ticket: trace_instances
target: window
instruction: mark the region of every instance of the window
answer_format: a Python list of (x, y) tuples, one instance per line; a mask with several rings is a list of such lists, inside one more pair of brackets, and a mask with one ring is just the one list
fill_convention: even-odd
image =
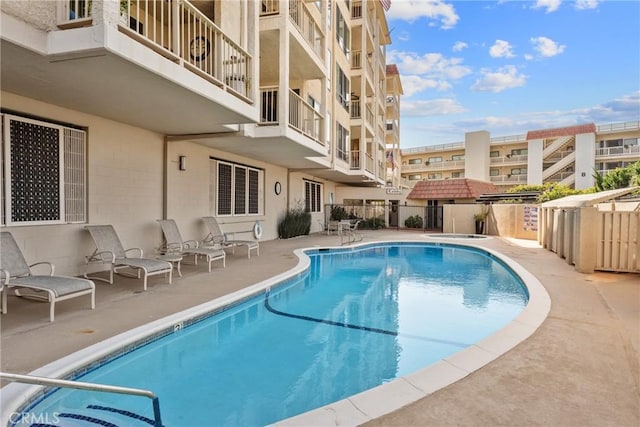
[(500, 174), (500, 170), (498, 169), (490, 169), (490, 176), (499, 176)]
[(327, 74), (327, 90), (330, 92), (332, 89), (331, 83), (332, 73), (332, 56), (331, 51), (329, 48), (327, 51), (327, 64), (326, 68)]
[(440, 162), (444, 161), (443, 160), (442, 157), (438, 156), (440, 157), (429, 157), (428, 160), (429, 163)]
[(348, 110), (349, 94), (349, 89), (350, 83), (348, 77), (344, 73), (340, 67), (340, 66), (336, 64), (336, 71), (337, 78), (336, 85), (336, 97), (338, 101), (344, 108)]
[(462, 172), (452, 172), (451, 176), (453, 177), (451, 178), (462, 178), (464, 177), (464, 173)]
[(421, 175), (419, 174), (415, 174), (413, 175), (409, 175), (408, 178), (410, 180), (419, 180), (421, 179)]
[(451, 158), (452, 161), (459, 161), (464, 160), (464, 155), (452, 155)]
[(495, 158), (500, 157), (500, 151), (490, 151), (490, 157)]
[(511, 154), (512, 156), (517, 155), (527, 155), (528, 153), (528, 149), (524, 148), (522, 149), (513, 149), (511, 150)]
[(9, 225), (22, 225), (80, 223), (86, 222), (86, 131), (46, 122), (6, 114), (3, 118), (3, 142), (6, 150), (2, 154), (2, 169), (10, 179), (6, 182), (3, 175), (0, 187), (2, 203), (1, 223)]
[(347, 56), (350, 48), (350, 31), (348, 26), (341, 12), (340, 7), (336, 7), (336, 18), (337, 22), (336, 27), (336, 37), (339, 47)]
[(305, 211), (315, 213), (322, 211), (322, 201), (321, 192), (322, 184), (312, 181), (304, 180), (305, 186)]
[(420, 164), (422, 163), (422, 159), (409, 159), (408, 162), (410, 164)]
[(210, 189), (212, 194), (212, 210), (216, 216), (235, 216), (262, 215), (263, 181), (263, 171), (252, 167), (218, 160), (212, 160)]
[(428, 175), (428, 179), (442, 179), (442, 173), (429, 173)]
[(337, 137), (336, 154), (338, 158), (346, 162), (348, 161), (348, 156), (347, 143), (349, 140), (349, 132), (343, 127), (342, 127), (340, 123), (337, 123)]

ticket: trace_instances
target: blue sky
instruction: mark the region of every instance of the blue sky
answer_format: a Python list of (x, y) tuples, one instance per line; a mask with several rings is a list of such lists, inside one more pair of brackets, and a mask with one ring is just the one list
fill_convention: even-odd
[(393, 0), (387, 16), (392, 42), (387, 48), (387, 62), (398, 64), (405, 93), (401, 101), (401, 148), (406, 148), (463, 141), (465, 132), (487, 129), (493, 137), (523, 134), (531, 130), (593, 122), (599, 124), (640, 120), (640, 2), (636, 0), (613, 1), (583, 0), (485, 1)]

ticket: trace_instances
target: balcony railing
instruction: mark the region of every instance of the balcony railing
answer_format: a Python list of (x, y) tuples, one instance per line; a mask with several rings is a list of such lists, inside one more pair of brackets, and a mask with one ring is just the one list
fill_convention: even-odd
[(313, 139), (320, 144), (324, 145), (322, 135), (323, 127), (323, 117), (309, 104), (298, 95), (293, 90), (289, 89), (289, 125), (303, 134)]
[(355, 50), (351, 51), (351, 65), (352, 69), (361, 69), (362, 67), (362, 51), (358, 50)]
[(519, 175), (504, 175), (492, 176), (490, 177), (490, 181), (494, 183), (526, 183), (527, 181), (527, 175), (521, 174)]
[[(151, 0), (119, 0), (120, 16), (119, 29), (137, 41), (146, 45), (160, 54), (175, 61), (191, 71), (219, 86), (246, 99), (251, 100), (251, 88), (252, 56), (244, 49), (233, 41), (214, 23), (187, 0), (176, 0), (172, 2)], [(61, 3), (62, 24), (74, 26), (75, 21), (85, 21), (92, 16), (91, 1), (86, 0), (72, 0)]]
[(275, 87), (264, 87), (260, 89), (260, 110), (261, 114), (260, 119), (260, 124), (271, 125), (278, 125), (278, 86)]
[(262, 0), (262, 4), (261, 9), (260, 16), (265, 16), (277, 14), (279, 13), (279, 0)]
[(365, 110), (365, 114), (366, 122), (372, 126), (373, 126), (374, 120), (374, 115), (372, 111), (371, 107), (369, 103), (367, 103)]
[(626, 130), (631, 130), (640, 129), (640, 121), (630, 121), (628, 122), (614, 123), (603, 125), (599, 125), (595, 128), (597, 133), (606, 132), (614, 132)]
[(352, 100), (350, 104), (350, 113), (351, 119), (361, 119), (361, 101), (359, 100)]
[(635, 145), (633, 146), (623, 146), (603, 148), (597, 148), (595, 153), (596, 157), (612, 157), (619, 156), (636, 155), (640, 155), (640, 145)]
[(361, 168), (360, 151), (358, 150), (351, 150), (350, 155), (350, 169), (354, 170), (358, 170)]
[(365, 170), (373, 174), (374, 172), (374, 160), (371, 154), (367, 153), (365, 155)]
[(362, 17), (362, 1), (353, 1), (351, 7), (351, 18), (354, 19), (361, 19)]
[(291, 20), (298, 29), (301, 34), (307, 41), (319, 58), (324, 58), (323, 43), (323, 34), (320, 26), (316, 22), (312, 15), (309, 11), (306, 4), (301, 0), (290, 0), (289, 7), (289, 15)]
[(491, 157), (490, 159), (490, 163), (493, 164), (519, 163), (526, 163), (528, 160), (528, 155), (506, 155), (508, 156), (498, 157)]

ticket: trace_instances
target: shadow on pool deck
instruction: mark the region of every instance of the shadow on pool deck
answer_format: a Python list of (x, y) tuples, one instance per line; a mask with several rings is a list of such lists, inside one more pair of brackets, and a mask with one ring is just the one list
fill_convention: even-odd
[[(579, 274), (562, 259), (530, 242), (495, 238), (462, 242), (496, 250), (515, 260), (537, 277), (552, 297), (550, 315), (532, 336), (496, 360), (461, 380), (395, 412), (369, 422), (369, 426), (464, 425), (608, 425), (638, 427), (640, 423), (640, 274)], [(0, 363), (3, 372), (26, 373), (80, 349), (135, 327), (235, 291), (292, 268), (298, 261), (292, 251), (297, 248), (340, 244), (340, 237), (315, 234), (308, 237), (262, 242), (260, 255), (247, 259), (243, 249), (227, 256), (227, 268), (214, 267), (213, 273), (207, 273), (206, 265), (183, 265), (183, 278), (176, 277), (170, 286), (163, 277), (150, 278), (148, 291), (143, 293), (141, 281), (119, 277), (114, 285), (97, 283), (96, 310), (90, 311), (88, 299), (78, 298), (57, 304), (55, 323), (48, 323), (48, 305), (9, 296), (7, 314), (0, 317), (1, 344)], [(386, 231), (364, 231), (364, 242), (378, 240), (427, 240), (418, 233)]]

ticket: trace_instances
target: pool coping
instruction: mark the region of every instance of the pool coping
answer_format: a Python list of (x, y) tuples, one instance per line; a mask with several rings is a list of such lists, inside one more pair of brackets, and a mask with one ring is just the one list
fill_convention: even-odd
[[(534, 276), (512, 259), (494, 250), (457, 240), (444, 244), (477, 248), (491, 254), (504, 262), (521, 278), (529, 293), (529, 302), (521, 314), (501, 330), (477, 343), (421, 370), (341, 400), (299, 415), (276, 422), (276, 426), (332, 424), (341, 425), (356, 425), (394, 411), (461, 379), (503, 354), (531, 335), (545, 319), (550, 309), (550, 298), (543, 286)], [(295, 249), (294, 253), (298, 258), (298, 264), (291, 269), (240, 290), (124, 332), (85, 348), (30, 372), (30, 375), (57, 378), (68, 377), (85, 366), (114, 353), (114, 349), (135, 345), (151, 335), (158, 334), (183, 322), (224, 308), (240, 300), (252, 297), (281, 282), (305, 271), (310, 266), (310, 259), (304, 252), (322, 248), (346, 250), (381, 244), (421, 244), (414, 240), (394, 240), (390, 241), (371, 241), (349, 246), (319, 246)], [(0, 423), (7, 425), (16, 411), (21, 409), (43, 390), (42, 386), (12, 383), (2, 388), (0, 395), (1, 408)], [(428, 242), (436, 245), (440, 242)]]

